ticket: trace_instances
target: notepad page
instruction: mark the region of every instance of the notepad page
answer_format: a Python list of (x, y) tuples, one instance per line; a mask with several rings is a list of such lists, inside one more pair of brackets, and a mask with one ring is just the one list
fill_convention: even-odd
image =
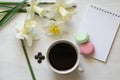
[(95, 48), (95, 52), (94, 55), (91, 56), (101, 61), (106, 62), (108, 56), (110, 52), (110, 50), (112, 46), (112, 44), (115, 38), (115, 36), (117, 32), (119, 26), (120, 20), (120, 15), (116, 14), (115, 13), (103, 8), (100, 6), (95, 5), (91, 4), (88, 7), (88, 9), (85, 16), (82, 21), (80, 28), (80, 32), (88, 32), (90, 37), (90, 41), (94, 44)]

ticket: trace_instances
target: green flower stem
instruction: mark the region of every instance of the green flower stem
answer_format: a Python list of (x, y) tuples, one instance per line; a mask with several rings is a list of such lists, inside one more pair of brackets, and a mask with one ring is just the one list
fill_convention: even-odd
[(36, 80), (32, 67), (27, 53), (24, 42), (23, 41), (22, 39), (21, 41), (22, 47), (26, 58), (29, 69), (31, 73), (32, 77), (33, 80)]
[[(20, 13), (25, 13), (28, 12), (24, 9), (21, 9), (17, 12)], [(1, 11), (0, 13), (7, 13), (12, 10), (3, 10), (5, 11)]]
[(1, 4), (0, 3), (0, 7), (9, 8), (14, 8), (12, 7), (7, 5)]
[(7, 5), (16, 5), (20, 3), (21, 2), (0, 2), (0, 4)]
[(12, 18), (20, 9), (26, 2), (26, 1), (27, 0), (23, 1), (17, 5), (13, 8), (11, 8), (13, 9), (9, 11), (0, 21), (0, 28)]
[[(21, 2), (0, 2), (0, 4), (7, 5), (16, 5), (20, 3)], [(41, 2), (38, 4), (54, 4), (54, 2)]]
[(40, 2), (39, 5), (42, 4), (55, 4), (55, 2)]
[(10, 11), (11, 10), (4, 10), (0, 12), (1, 13), (6, 13)]

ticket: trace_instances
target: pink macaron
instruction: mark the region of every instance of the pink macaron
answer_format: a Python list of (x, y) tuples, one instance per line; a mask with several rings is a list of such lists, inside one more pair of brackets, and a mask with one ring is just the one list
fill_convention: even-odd
[(94, 53), (94, 46), (91, 42), (87, 42), (87, 43), (81, 45), (80, 48), (81, 53), (86, 55), (90, 55)]

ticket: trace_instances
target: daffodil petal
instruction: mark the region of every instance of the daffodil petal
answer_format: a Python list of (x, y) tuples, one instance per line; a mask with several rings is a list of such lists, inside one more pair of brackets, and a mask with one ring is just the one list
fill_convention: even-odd
[(69, 21), (71, 19), (72, 15), (72, 14), (67, 11), (64, 7), (59, 7), (59, 12), (62, 18), (62, 20), (67, 21)]
[(65, 0), (56, 0), (56, 5), (63, 4), (64, 4)]
[(48, 21), (47, 21), (44, 28), (47, 29), (49, 29), (49, 27), (55, 24), (55, 21), (50, 20)]
[(34, 11), (40, 15), (42, 17), (46, 14), (46, 10), (37, 6), (34, 6)]
[(66, 9), (61, 6), (62, 7), (58, 7), (60, 8), (58, 9), (61, 16), (63, 17), (69, 14), (69, 13)]
[(20, 39), (24, 39), (24, 35), (20, 32), (16, 34), (16, 38)]
[(27, 17), (32, 18), (30, 19), (34, 19), (35, 15), (34, 11), (33, 10), (33, 6), (31, 6), (27, 8)]
[(67, 8), (71, 7), (75, 5), (76, 5), (75, 2), (75, 0), (66, 0), (65, 3), (64, 7)]
[(53, 20), (57, 12), (57, 10), (56, 6), (51, 7), (49, 10), (48, 8), (48, 12), (44, 15), (49, 19), (52, 19), (53, 17)]
[(38, 33), (32, 32), (31, 35), (33, 40), (37, 40), (41, 38), (40, 37)]
[(69, 21), (73, 15), (69, 13), (69, 14), (62, 18), (65, 22)]
[(27, 27), (35, 27), (36, 23), (36, 22), (29, 17), (27, 17), (25, 21), (25, 22), (24, 26)]
[(27, 43), (30, 48), (32, 45), (32, 36), (28, 34), (25, 34), (24, 36)]
[(21, 32), (24, 34), (28, 34), (32, 32), (33, 30), (33, 28), (31, 27), (24, 27)]
[(17, 25), (16, 30), (19, 31), (17, 32), (22, 31), (23, 27), (18, 27)]

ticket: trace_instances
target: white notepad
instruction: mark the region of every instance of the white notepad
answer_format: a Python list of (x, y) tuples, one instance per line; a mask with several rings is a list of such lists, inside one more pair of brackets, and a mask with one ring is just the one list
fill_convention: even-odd
[(102, 6), (94, 5), (90, 4), (87, 11), (85, 16), (82, 21), (80, 28), (80, 31), (83, 32), (88, 32), (90, 36), (90, 41), (94, 44), (95, 48), (95, 52), (94, 55), (91, 56), (101, 61), (106, 62), (108, 56), (110, 52), (110, 50), (112, 46), (112, 44), (115, 38), (115, 36), (119, 27), (120, 19), (120, 15), (117, 14), (101, 7)]

